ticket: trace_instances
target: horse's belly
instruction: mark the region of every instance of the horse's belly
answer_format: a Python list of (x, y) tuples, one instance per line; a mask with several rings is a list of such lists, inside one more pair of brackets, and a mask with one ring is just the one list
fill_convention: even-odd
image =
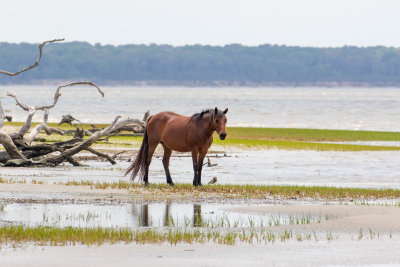
[(178, 139), (172, 138), (168, 138), (162, 138), (162, 140), (163, 144), (167, 146), (169, 148), (175, 151), (182, 152), (188, 152), (192, 151), (193, 147), (188, 145), (186, 142), (181, 142), (183, 141)]
[(182, 127), (175, 127), (175, 125), (171, 124), (169, 124), (164, 130), (161, 136), (161, 141), (169, 148), (176, 151), (181, 152), (188, 152), (192, 150), (193, 148), (189, 141), (188, 143), (187, 130)]

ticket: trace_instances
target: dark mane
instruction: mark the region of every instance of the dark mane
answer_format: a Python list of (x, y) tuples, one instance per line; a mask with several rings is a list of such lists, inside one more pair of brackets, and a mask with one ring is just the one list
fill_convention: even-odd
[(194, 122), (198, 123), (204, 115), (205, 114), (209, 113), (213, 115), (214, 113), (214, 109), (207, 109), (209, 110), (204, 110), (199, 113), (196, 113), (192, 115), (190, 119), (192, 121), (196, 121)]

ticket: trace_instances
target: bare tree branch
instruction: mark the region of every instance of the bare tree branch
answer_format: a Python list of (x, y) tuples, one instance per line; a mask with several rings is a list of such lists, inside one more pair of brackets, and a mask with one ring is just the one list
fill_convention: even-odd
[(112, 124), (106, 128), (100, 131), (96, 132), (91, 136), (78, 145), (75, 146), (58, 155), (43, 159), (38, 163), (42, 164), (46, 164), (57, 165), (61, 163), (70, 157), (78, 153), (83, 150), (86, 150), (95, 142), (101, 137), (107, 135), (121, 127), (129, 123), (135, 122), (139, 120), (129, 118), (125, 120), (121, 121), (117, 123), (117, 122), (121, 116), (117, 116), (114, 120)]
[(85, 149), (95, 155), (99, 156), (100, 157), (106, 158), (112, 165), (115, 165), (116, 163), (114, 159), (108, 155), (104, 153), (98, 151), (94, 149), (89, 147), (89, 148)]
[(36, 126), (30, 133), (26, 140), (26, 142), (30, 145), (32, 142), (40, 132), (42, 130), (44, 130), (45, 131), (47, 135), (51, 135), (52, 133), (56, 133), (60, 135), (64, 135), (64, 132), (61, 130), (51, 127), (50, 128), (47, 124), (49, 111), (47, 108), (45, 111), (43, 122), (42, 124)]
[(0, 74), (2, 74), (10, 76), (15, 76), (21, 73), (29, 70), (34, 68), (38, 66), (40, 61), (42, 57), (42, 49), (46, 44), (56, 42), (63, 41), (66, 39), (53, 39), (55, 40), (46, 41), (40, 44), (39, 47), (39, 52), (40, 50), (39, 56), (35, 63), (32, 65), (22, 70), (18, 71), (14, 73), (11, 73), (6, 71), (0, 70)]
[(74, 166), (81, 166), (81, 164), (76, 160), (72, 157), (70, 157), (66, 159), (68, 162)]
[(150, 111), (148, 111), (150, 110), (146, 111), (143, 118), (143, 121), (146, 125), (148, 119), (150, 115)]
[[(71, 87), (77, 85), (87, 85), (91, 86), (96, 87), (99, 93), (104, 97), (104, 92), (95, 84), (91, 82), (87, 81), (82, 81), (80, 82), (75, 82), (60, 86), (57, 88), (55, 93), (54, 98), (53, 104), (45, 106), (34, 106), (35, 111), (36, 110), (44, 110), (53, 108), (57, 103), (60, 96), (61, 96), (60, 89), (66, 87)], [(29, 107), (26, 105), (20, 102), (15, 94), (15, 93), (7, 91), (7, 96), (13, 97), (15, 100), (17, 105), (21, 107), (24, 111), (29, 111)]]
[(34, 107), (30, 107), (29, 110), (29, 114), (25, 123), (21, 128), (18, 133), (22, 138), (27, 132), (28, 132), (31, 127), (32, 118), (36, 112), (35, 108)]
[(4, 111), (0, 101), (0, 144), (2, 144), (10, 158), (13, 159), (20, 159), (27, 160), (17, 148), (9, 134), (8, 134), (2, 130), (4, 123)]
[(5, 133), (1, 128), (0, 130), (0, 142), (3, 146), (10, 157), (12, 159), (20, 159), (27, 160), (25, 157), (17, 148), (9, 134)]
[(91, 86), (96, 87), (99, 93), (104, 97), (104, 93), (97, 85), (92, 82), (86, 81), (83, 81), (79, 82), (75, 82), (60, 86), (57, 89), (54, 96), (54, 101), (52, 105), (44, 106), (42, 106), (34, 107), (38, 110), (42, 110), (49, 109), (53, 108), (56, 104), (60, 96), (61, 96), (60, 89), (66, 87), (70, 87), (78, 85), (87, 85)]
[(23, 110), (28, 111), (29, 111), (29, 107), (26, 105), (20, 102), (15, 94), (16, 93), (10, 92), (8, 92), (8, 90), (6, 95), (14, 98), (16, 102), (16, 105), (20, 106)]
[(0, 103), (0, 129), (2, 129), (4, 125), (4, 111), (2, 107), (1, 100)]

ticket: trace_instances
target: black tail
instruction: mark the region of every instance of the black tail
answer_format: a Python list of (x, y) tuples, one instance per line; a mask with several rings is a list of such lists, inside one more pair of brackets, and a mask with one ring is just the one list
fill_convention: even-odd
[[(140, 172), (140, 178), (142, 181), (147, 167), (148, 150), (149, 146), (148, 147), (148, 142), (147, 125), (144, 131), (144, 135), (142, 143), (139, 151), (137, 154), (135, 159), (128, 169), (126, 170), (125, 175), (126, 175), (132, 171), (131, 177), (131, 181), (134, 181), (138, 173)], [(150, 117), (147, 122), (149, 122), (151, 118), (152, 117)]]

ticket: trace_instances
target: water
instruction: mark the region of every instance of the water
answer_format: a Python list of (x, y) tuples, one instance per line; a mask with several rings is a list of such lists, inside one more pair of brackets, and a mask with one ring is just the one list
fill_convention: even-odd
[[(307, 185), (374, 188), (395, 188), (400, 189), (400, 169), (398, 163), (400, 151), (369, 151), (353, 152), (294, 150), (294, 151), (271, 149), (272, 150), (232, 152), (228, 152), (226, 157), (210, 158), (212, 164), (217, 164), (216, 166), (203, 168), (202, 179), (204, 185), (216, 175), (219, 184), (302, 185)], [(131, 162), (119, 161), (117, 167), (105, 162), (90, 161), (86, 163), (91, 167), (73, 167), (68, 164), (55, 168), (1, 168), (1, 176), (5, 179), (24, 180), (28, 182), (32, 179), (40, 180), (48, 183), (85, 180), (104, 182), (128, 181), (129, 177), (124, 177), (124, 171)], [(174, 182), (183, 183), (191, 183), (193, 178), (192, 159), (188, 154), (188, 157), (172, 157), (170, 164), (170, 171)], [(166, 180), (161, 158), (154, 158), (150, 166), (149, 177), (149, 183), (165, 183)]]
[(148, 204), (124, 204), (116, 205), (82, 204), (52, 204), (32, 203), (28, 204), (13, 203), (5, 205), (0, 213), (0, 226), (9, 224), (16, 225), (36, 226), (73, 227), (179, 227), (235, 228), (246, 227), (258, 227), (312, 223), (331, 219), (332, 216), (320, 214), (316, 215), (300, 213), (296, 214), (275, 213), (251, 214), (240, 212), (227, 211), (228, 208), (239, 207), (231, 204), (221, 204), (217, 205), (209, 204), (154, 203)]
[[(367, 130), (400, 131), (400, 89), (396, 88), (308, 88), (304, 87), (284, 88), (210, 87), (102, 87), (106, 95), (103, 99), (93, 87), (73, 87), (62, 89), (58, 105), (50, 113), (50, 121), (59, 122), (62, 115), (69, 114), (84, 122), (110, 123), (118, 115), (142, 118), (145, 111), (150, 110), (152, 114), (162, 111), (168, 110), (187, 115), (191, 115), (205, 108), (229, 108), (228, 121), (228, 126), (283, 127), (333, 129)], [(4, 109), (13, 116), (15, 121), (23, 121), (26, 117), (26, 113), (16, 106), (13, 99), (5, 96), (7, 90), (15, 92), (22, 102), (28, 105), (42, 105), (52, 103), (56, 86), (1, 86), (0, 93)], [(43, 118), (41, 113), (35, 116), (34, 120), (39, 121)]]

